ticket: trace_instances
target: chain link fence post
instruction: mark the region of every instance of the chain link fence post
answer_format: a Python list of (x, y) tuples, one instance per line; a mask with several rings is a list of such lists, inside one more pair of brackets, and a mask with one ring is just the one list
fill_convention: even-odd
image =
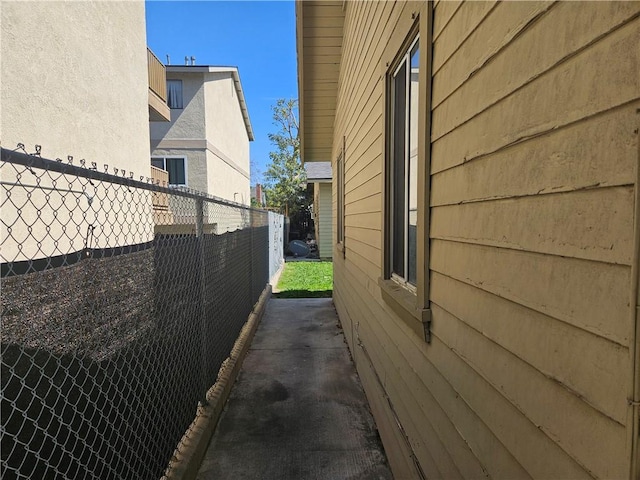
[(207, 335), (207, 318), (205, 305), (207, 301), (206, 282), (206, 274), (205, 270), (206, 266), (205, 255), (205, 240), (204, 231), (205, 223), (204, 200), (200, 198), (195, 200), (196, 218), (196, 236), (198, 245), (199, 283), (199, 311), (201, 362), (200, 367), (201, 371), (202, 385), (199, 403), (202, 405), (207, 405), (206, 394), (209, 384), (207, 377), (207, 366), (209, 358), (206, 341)]

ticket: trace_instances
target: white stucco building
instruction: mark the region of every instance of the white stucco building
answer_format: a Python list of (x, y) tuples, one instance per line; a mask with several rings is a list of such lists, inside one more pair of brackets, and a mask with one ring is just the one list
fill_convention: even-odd
[[(4, 149), (13, 150), (21, 142), (30, 154), (40, 145), (43, 159), (72, 159), (75, 166), (95, 164), (98, 170), (137, 178), (150, 176), (148, 123), (150, 118), (168, 121), (169, 111), (166, 100), (164, 67), (146, 47), (144, 0), (123, 2), (91, 2), (3, 1), (0, 5), (1, 49), (0, 88), (0, 140)], [(88, 242), (87, 229), (93, 225), (92, 247), (109, 248), (146, 242), (154, 235), (150, 210), (121, 208), (132, 201), (128, 190), (97, 182), (91, 183), (70, 177), (63, 179), (38, 170), (38, 186), (34, 188), (35, 179), (22, 176), (12, 166), (6, 166), (1, 173), (4, 188), (0, 190), (2, 261), (9, 261), (65, 255), (81, 250)], [(118, 227), (130, 224), (138, 227), (129, 231)], [(141, 193), (137, 193), (136, 202), (146, 202)], [(11, 202), (6, 202), (7, 191), (11, 192)]]
[(149, 175), (148, 158), (149, 84), (144, 1), (122, 2), (25, 2), (5, 1), (0, 5), (2, 31), (1, 44), (1, 111), (0, 136), (4, 148), (14, 148), (17, 143), (24, 143), (31, 152), (35, 144), (42, 145), (42, 157), (66, 159), (68, 155), (131, 171), (136, 175)]
[(238, 203), (250, 205), (250, 167), (249, 144), (254, 138), (238, 71), (236, 67), (206, 66), (166, 66), (168, 101), (171, 111), (170, 123), (150, 122), (150, 135), (152, 164), (169, 171), (169, 184), (184, 186)]

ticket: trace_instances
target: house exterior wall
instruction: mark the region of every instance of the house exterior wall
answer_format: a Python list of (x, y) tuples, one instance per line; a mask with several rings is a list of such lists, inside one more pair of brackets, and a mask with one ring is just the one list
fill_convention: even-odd
[(236, 89), (231, 72), (206, 74), (206, 80), (205, 89), (207, 101), (207, 109), (205, 113), (207, 138), (240, 169), (248, 174), (250, 168), (249, 149), (249, 140)]
[(321, 258), (333, 258), (333, 231), (332, 192), (332, 187), (331, 183), (316, 183), (318, 194), (318, 198), (316, 204), (318, 208), (318, 242), (319, 254)]
[(633, 375), (632, 355), (634, 292), (632, 288), (634, 225), (639, 220), (634, 203), (639, 158), (637, 110), (640, 106), (640, 3), (439, 2), (434, 6), (430, 152), (429, 298), (432, 317), (432, 341), (428, 345), (388, 306), (377, 283), (383, 272), (384, 51), (400, 25), (420, 6), (403, 2), (347, 2), (333, 145), (334, 163), (346, 138), (345, 183), (345, 259), (334, 251), (334, 300), (396, 478), (419, 478), (412, 454), (427, 478), (633, 478), (630, 473)]
[(167, 69), (166, 75), (168, 80), (182, 80), (183, 96), (183, 109), (171, 109), (171, 122), (150, 122), (150, 135), (153, 148), (161, 140), (165, 139), (178, 140), (193, 140), (202, 139), (206, 137), (205, 118), (205, 102), (204, 75), (200, 73), (178, 73)]
[(2, 55), (0, 96), (2, 108), (0, 131), (2, 146), (13, 149), (21, 141), (31, 153), (35, 144), (42, 145), (42, 157), (66, 159), (69, 155), (128, 171), (134, 171), (135, 175), (148, 175), (148, 77), (144, 2), (55, 2), (43, 1), (29, 2), (7, 1), (0, 6), (2, 31), (1, 42)]
[(172, 109), (170, 123), (150, 122), (152, 156), (161, 156), (170, 151), (172, 155), (183, 156), (188, 159), (187, 182), (189, 187), (218, 197), (250, 205), (250, 178), (249, 139), (237, 95), (236, 89), (231, 72), (175, 72), (168, 68), (167, 79), (180, 79), (183, 83), (183, 109)]
[[(1, 31), (0, 104), (2, 109), (0, 123), (0, 139), (4, 148), (12, 149), (22, 142), (28, 152), (35, 152), (35, 144), (42, 145), (41, 157), (51, 159), (73, 157), (73, 164), (79, 166), (84, 159), (88, 168), (93, 161), (102, 172), (108, 164), (108, 172), (120, 175), (149, 176), (148, 81), (144, 1), (127, 2), (3, 2), (0, 6)], [(127, 195), (122, 189), (109, 191), (114, 204), (109, 221), (107, 209), (89, 203), (88, 198), (105, 199), (107, 186), (101, 183), (86, 186), (87, 195), (76, 198), (64, 189), (80, 189), (83, 182), (70, 180), (61, 191), (59, 179), (55, 185), (51, 175), (43, 174), (38, 185), (55, 190), (32, 192), (28, 199), (26, 188), (5, 186), (0, 191), (3, 221), (1, 229), (3, 261), (31, 259), (60, 255), (82, 250), (90, 223), (98, 226), (94, 231), (96, 247), (111, 247), (147, 242), (153, 235), (151, 213), (142, 210), (125, 212), (121, 207)], [(106, 225), (114, 222), (114, 215), (119, 223), (139, 226), (127, 232)], [(3, 168), (2, 181), (10, 184), (16, 180), (11, 168)], [(10, 188), (14, 205), (25, 205), (18, 211), (5, 202), (6, 190)], [(5, 225), (13, 225), (10, 236)], [(22, 176), (21, 182), (29, 184), (30, 180)], [(25, 219), (34, 222), (30, 229)]]
[(208, 177), (208, 191), (214, 195), (220, 197), (246, 205), (250, 205), (250, 190), (249, 179), (247, 175), (244, 171), (240, 171), (233, 161), (223, 153), (214, 148), (214, 149), (207, 151), (207, 162), (211, 169), (211, 172)]
[(188, 187), (201, 192), (208, 192), (208, 185), (207, 181), (208, 177), (209, 164), (207, 158), (209, 153), (206, 149), (200, 148), (174, 148), (170, 149), (154, 149), (151, 156), (166, 157), (182, 157), (186, 158), (186, 176)]

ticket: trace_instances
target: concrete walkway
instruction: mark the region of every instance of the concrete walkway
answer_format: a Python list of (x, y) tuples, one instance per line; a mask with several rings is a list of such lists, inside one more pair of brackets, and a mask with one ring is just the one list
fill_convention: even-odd
[(347, 349), (331, 299), (272, 299), (269, 303), (203, 461), (197, 479), (202, 480), (224, 479), (295, 480), (388, 479), (392, 478), (366, 399)]

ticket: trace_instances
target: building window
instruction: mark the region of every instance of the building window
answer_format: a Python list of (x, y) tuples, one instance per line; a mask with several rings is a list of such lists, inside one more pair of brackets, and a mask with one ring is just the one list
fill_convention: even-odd
[(393, 278), (412, 287), (416, 286), (417, 221), (418, 159), (418, 116), (419, 94), (418, 84), (419, 66), (419, 38), (416, 37), (401, 58), (399, 64), (391, 76), (389, 97), (390, 101), (389, 121), (390, 125), (389, 151), (390, 155), (390, 186), (391, 206), (389, 227), (391, 234), (391, 273)]
[(183, 97), (182, 80), (167, 80), (167, 102), (168, 106), (172, 109), (183, 109)]
[(385, 114), (384, 155), (384, 184), (383, 271), (379, 282), (382, 298), (405, 323), (421, 337), (429, 343), (431, 315), (429, 299), (429, 202), (430, 176), (430, 125), (432, 2), (424, 2), (404, 11), (383, 53)]
[(343, 147), (336, 161), (336, 169), (337, 175), (336, 182), (337, 186), (336, 193), (337, 200), (336, 239), (337, 243), (342, 250), (343, 258), (345, 254), (344, 247), (344, 236), (345, 230), (344, 219), (344, 199), (345, 201), (344, 177), (345, 157), (344, 159), (345, 149), (344, 147), (345, 141), (343, 137)]
[(152, 166), (159, 168), (168, 172), (169, 180), (169, 185), (182, 186), (187, 186), (186, 165), (186, 159), (183, 157), (152, 157), (151, 162)]

